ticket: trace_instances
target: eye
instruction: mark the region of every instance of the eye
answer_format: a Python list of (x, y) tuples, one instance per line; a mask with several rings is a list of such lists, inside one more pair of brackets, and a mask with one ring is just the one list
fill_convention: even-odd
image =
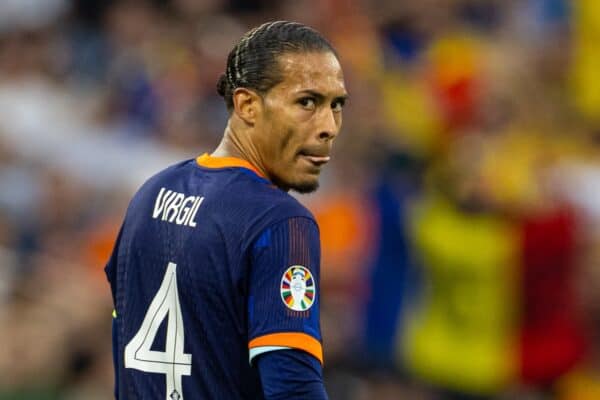
[(338, 99), (334, 101), (333, 101), (331, 105), (332, 110), (335, 112), (341, 112), (345, 104), (345, 99)]
[(312, 110), (313, 109), (316, 107), (316, 100), (312, 97), (304, 97), (300, 99), (299, 98), (298, 103), (304, 108)]

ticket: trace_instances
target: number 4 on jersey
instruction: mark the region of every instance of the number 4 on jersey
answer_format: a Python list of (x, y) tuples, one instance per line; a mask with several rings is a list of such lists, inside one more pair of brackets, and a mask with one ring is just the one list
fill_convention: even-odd
[[(153, 299), (146, 313), (140, 328), (125, 348), (125, 367), (152, 373), (166, 374), (166, 400), (183, 400), (182, 387), (182, 375), (191, 376), (191, 354), (184, 354), (184, 330), (181, 310), (179, 300), (176, 275), (176, 264), (169, 262), (167, 269), (160, 287)], [(165, 351), (150, 350), (161, 324), (168, 315), (168, 320)]]

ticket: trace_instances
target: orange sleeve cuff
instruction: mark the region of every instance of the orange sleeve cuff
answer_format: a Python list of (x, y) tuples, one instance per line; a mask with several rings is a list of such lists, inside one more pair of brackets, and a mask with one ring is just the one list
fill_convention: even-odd
[(303, 350), (314, 356), (323, 364), (323, 352), (321, 343), (313, 337), (304, 333), (296, 333), (287, 332), (283, 333), (276, 333), (260, 336), (253, 339), (249, 342), (248, 348), (251, 349), (266, 346), (277, 346), (286, 347)]

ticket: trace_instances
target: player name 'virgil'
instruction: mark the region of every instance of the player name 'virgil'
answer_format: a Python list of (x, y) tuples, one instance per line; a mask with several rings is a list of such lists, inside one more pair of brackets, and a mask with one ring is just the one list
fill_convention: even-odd
[(200, 206), (205, 197), (195, 196), (187, 196), (183, 193), (176, 192), (163, 187), (160, 190), (156, 199), (153, 212), (153, 218), (179, 225), (183, 225), (195, 228), (196, 226), (195, 217)]

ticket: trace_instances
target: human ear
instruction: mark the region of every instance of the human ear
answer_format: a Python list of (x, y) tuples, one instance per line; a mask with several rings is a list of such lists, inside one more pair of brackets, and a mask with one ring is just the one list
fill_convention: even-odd
[(245, 88), (236, 88), (232, 95), (234, 110), (237, 116), (250, 125), (254, 125), (261, 108), (261, 97), (255, 92)]

